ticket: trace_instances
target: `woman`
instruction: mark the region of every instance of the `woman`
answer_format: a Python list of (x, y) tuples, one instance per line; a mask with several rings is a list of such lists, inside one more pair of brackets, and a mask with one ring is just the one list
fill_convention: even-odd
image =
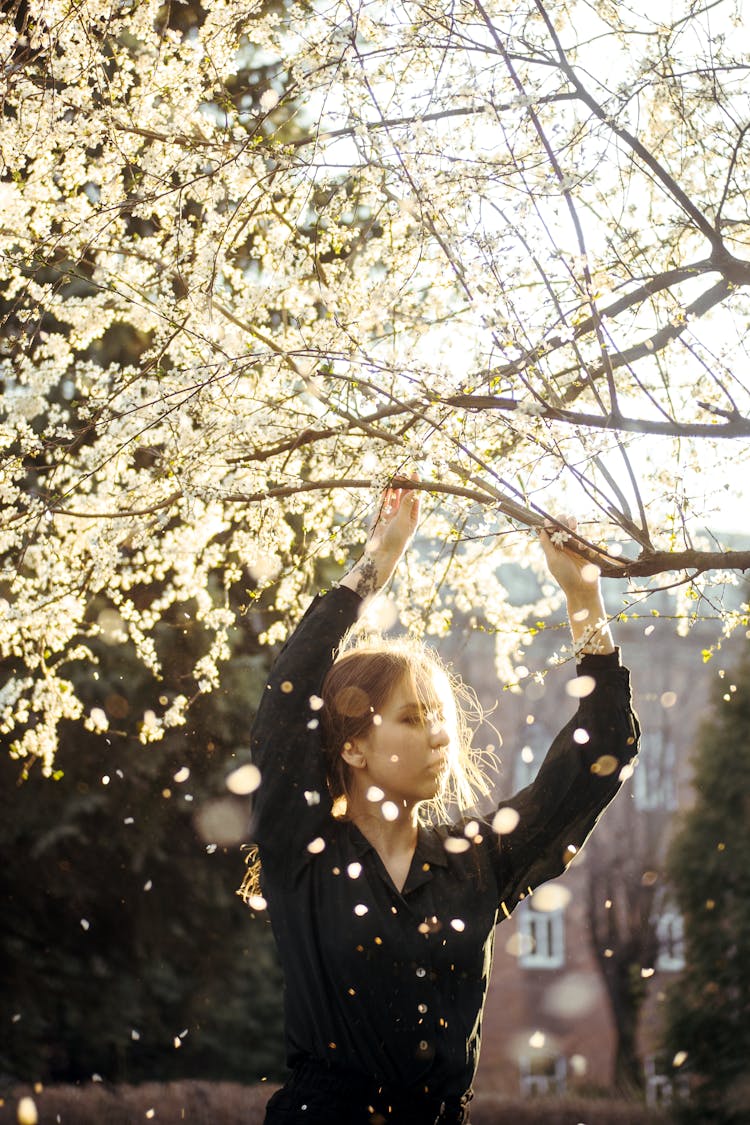
[(398, 646), (334, 655), (367, 600), (388, 581), (416, 528), (420, 502), (414, 489), (389, 488), (362, 557), (336, 589), (315, 599), (277, 659), (260, 706), (253, 734), (254, 756), (263, 776), (254, 808), (254, 832), (262, 866), (262, 884), (284, 971), (287, 1054), (293, 1076), (268, 1102), (266, 1125), (430, 1125), (468, 1122), (468, 1105), (478, 1056), (482, 1009), (491, 966), (494, 929), (536, 885), (561, 873), (619, 787), (621, 769), (637, 752), (638, 724), (630, 706), (629, 677), (612, 642), (596, 576), (592, 581), (584, 559), (540, 532), (548, 567), (566, 594), (573, 636), (583, 653), (579, 668), (591, 690), (551, 747), (535, 781), (486, 821), (476, 817), (425, 825), (418, 814), (447, 798), (465, 800), (478, 776), (459, 738), (458, 711), (445, 674), (429, 656)]

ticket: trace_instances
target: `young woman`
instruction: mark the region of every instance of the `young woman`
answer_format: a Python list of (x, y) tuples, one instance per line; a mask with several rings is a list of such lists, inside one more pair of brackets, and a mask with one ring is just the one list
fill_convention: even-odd
[(477, 780), (449, 679), (430, 655), (403, 643), (340, 652), (342, 638), (355, 623), (363, 603), (388, 581), (416, 527), (420, 503), (415, 489), (388, 489), (362, 557), (336, 589), (316, 598), (277, 658), (253, 730), (254, 755), (262, 776), (252, 816), (264, 890), (284, 972), (286, 1037), (291, 1078), (268, 1102), (266, 1125), (430, 1125), (467, 1122), (472, 1081), (478, 1058), (482, 1010), (491, 966), (494, 929), (537, 884), (561, 874), (620, 785), (620, 771), (637, 752), (638, 724), (630, 705), (629, 678), (612, 643), (596, 576), (592, 581), (584, 559), (540, 532), (548, 567), (566, 594), (573, 636), (582, 653), (578, 671), (589, 678), (576, 714), (556, 738), (534, 782), (487, 819), (460, 815), (451, 822), (433, 814), (449, 801), (465, 802)]

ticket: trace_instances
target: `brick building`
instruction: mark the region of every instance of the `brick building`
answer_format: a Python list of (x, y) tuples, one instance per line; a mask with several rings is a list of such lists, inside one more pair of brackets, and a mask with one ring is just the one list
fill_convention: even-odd
[[(625, 942), (636, 942), (644, 998), (635, 1035), (649, 1100), (653, 1103), (670, 1097), (670, 1086), (659, 1051), (660, 1018), (664, 984), (682, 968), (682, 920), (671, 902), (662, 867), (673, 815), (690, 801), (690, 755), (698, 726), (706, 710), (711, 682), (726, 669), (727, 682), (745, 633), (739, 631), (706, 663), (700, 654), (717, 640), (717, 622), (698, 623), (687, 637), (677, 637), (672, 620), (643, 618), (617, 623), (614, 631), (625, 663), (631, 668), (635, 700), (643, 728), (641, 754), (636, 769), (602, 819), (588, 845), (560, 879), (536, 891), (498, 930), (493, 974), (485, 1012), (482, 1053), (476, 1089), (526, 1095), (571, 1090), (602, 1091), (613, 1087), (617, 1024), (604, 974), (622, 967)], [(501, 692), (493, 675), (492, 639), (473, 631), (467, 644), (456, 629), (449, 645), (440, 647), (488, 709), (499, 699), (492, 722), (503, 738), (496, 791), (501, 800), (531, 780), (554, 734), (576, 708), (565, 692), (571, 666), (550, 669), (542, 685), (527, 677), (518, 692)], [(537, 638), (525, 661), (532, 669), (543, 668), (562, 635), (555, 631)]]

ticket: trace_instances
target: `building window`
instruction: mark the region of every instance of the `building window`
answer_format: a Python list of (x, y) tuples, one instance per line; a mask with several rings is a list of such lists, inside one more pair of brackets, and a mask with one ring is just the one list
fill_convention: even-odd
[(564, 1094), (566, 1083), (566, 1061), (564, 1057), (541, 1051), (529, 1056), (523, 1056), (519, 1061), (520, 1083), (520, 1092), (523, 1097), (528, 1097)]
[(684, 943), (684, 925), (682, 916), (673, 906), (668, 906), (662, 911), (657, 920), (656, 931), (658, 946), (658, 951), (655, 968), (662, 971), (681, 971), (685, 966)]
[(675, 772), (675, 746), (666, 728), (654, 729), (643, 738), (641, 750), (635, 769), (633, 779), (633, 790), (636, 807), (641, 811), (660, 810), (673, 810), (677, 808), (677, 796)]
[(542, 911), (534, 908), (533, 899), (526, 899), (520, 903), (517, 911), (520, 952), (519, 963), (523, 968), (535, 968), (554, 969), (563, 967), (565, 958), (564, 935), (564, 910)]
[(675, 1071), (662, 1056), (650, 1055), (645, 1058), (644, 1063), (646, 1103), (651, 1107), (656, 1107), (670, 1104), (676, 1099), (686, 1099), (688, 1091), (687, 1075)]

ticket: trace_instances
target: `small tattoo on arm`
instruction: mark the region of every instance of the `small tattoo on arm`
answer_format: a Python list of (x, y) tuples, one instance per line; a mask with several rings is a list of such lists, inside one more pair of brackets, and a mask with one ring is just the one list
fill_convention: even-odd
[(370, 594), (375, 593), (379, 588), (377, 568), (372, 558), (366, 555), (360, 560), (357, 569), (357, 574), (356, 593), (363, 598)]

